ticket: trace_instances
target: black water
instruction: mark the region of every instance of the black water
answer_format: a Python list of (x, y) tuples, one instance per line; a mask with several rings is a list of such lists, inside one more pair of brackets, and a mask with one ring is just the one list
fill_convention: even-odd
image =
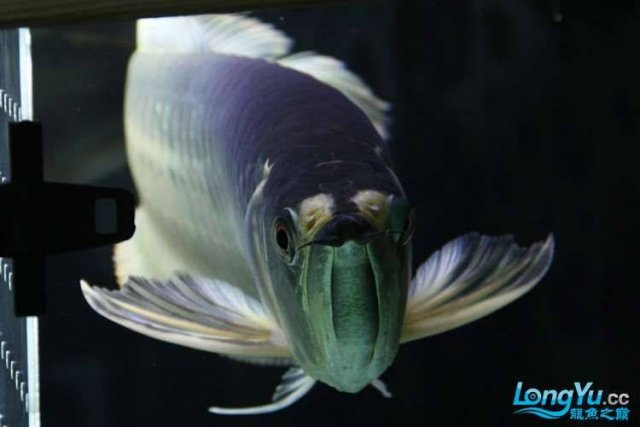
[[(548, 276), (530, 294), (487, 318), (448, 333), (403, 346), (395, 362), (383, 377), (395, 396), (387, 401), (371, 388), (350, 396), (320, 385), (291, 409), (265, 417), (227, 418), (206, 413), (208, 405), (240, 405), (267, 402), (282, 370), (240, 364), (214, 355), (159, 342), (134, 333), (101, 318), (86, 305), (77, 284), (80, 276), (105, 285), (113, 285), (109, 248), (55, 257), (49, 261), (49, 312), (41, 319), (43, 426), (231, 426), (294, 425), (441, 426), (608, 425), (612, 422), (547, 421), (513, 413), (512, 401), (517, 381), (539, 388), (570, 389), (574, 381), (593, 381), (596, 389), (631, 393), (631, 421), (620, 425), (638, 425), (639, 311), (638, 260), (640, 163), (640, 108), (638, 46), (640, 39), (640, 5), (635, 1), (587, 2), (516, 0), (355, 1), (352, 5), (258, 13), (297, 39), (297, 50), (312, 49), (341, 58), (394, 105), (392, 149), (400, 177), (417, 212), (415, 259), (417, 264), (450, 239), (470, 231), (492, 234), (513, 233), (523, 245), (554, 232), (558, 251)], [(116, 164), (122, 139), (121, 108), (126, 61), (134, 42), (133, 24), (120, 22), (38, 29), (33, 32), (36, 116), (44, 125), (48, 179), (85, 182), (91, 174), (92, 158), (107, 154)], [(99, 181), (114, 186), (132, 185), (126, 171), (120, 170)]]

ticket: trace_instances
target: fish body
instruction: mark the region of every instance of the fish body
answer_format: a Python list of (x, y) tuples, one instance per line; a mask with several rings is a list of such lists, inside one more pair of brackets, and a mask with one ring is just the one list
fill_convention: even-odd
[[(386, 204), (386, 198), (403, 197), (403, 192), (392, 170), (387, 147), (364, 112), (339, 91), (306, 74), (263, 59), (211, 53), (167, 54), (141, 51), (135, 54), (129, 64), (125, 110), (128, 157), (147, 220), (173, 247), (178, 259), (197, 261), (197, 273), (237, 284), (250, 294), (259, 296), (284, 328), (298, 362), (320, 378), (344, 390), (359, 391), (389, 366), (397, 350), (409, 280), (407, 244), (391, 255), (384, 244), (308, 245), (295, 255), (301, 262), (285, 265), (271, 250), (272, 223), (280, 218), (291, 222), (301, 217), (305, 204), (320, 203), (328, 217), (339, 212), (347, 223), (350, 215), (359, 218), (359, 206), (352, 200), (363, 191), (384, 196), (379, 202)], [(380, 263), (394, 264), (392, 279), (376, 284), (375, 271)], [(317, 233), (297, 233), (297, 247), (312, 241)], [(195, 271), (190, 265), (176, 265), (169, 269)], [(270, 271), (263, 272), (257, 259), (267, 261)], [(291, 229), (306, 227), (301, 221)], [(377, 298), (386, 291), (390, 298)], [(386, 316), (379, 320), (378, 309)], [(398, 313), (390, 319), (385, 313)], [(167, 251), (162, 245), (154, 250)]]
[(131, 58), (127, 79), (125, 118), (128, 159), (140, 198), (135, 237), (116, 248), (115, 259), (121, 290), (109, 291), (82, 284), (86, 299), (99, 313), (129, 328), (163, 340), (259, 363), (293, 365), (273, 397), (274, 402), (262, 407), (237, 409), (213, 408), (217, 413), (256, 413), (277, 410), (300, 398), (319, 380), (341, 391), (356, 392), (369, 384), (388, 394), (379, 377), (393, 361), (400, 343), (442, 332), (475, 320), (511, 302), (532, 288), (548, 269), (554, 247), (552, 238), (526, 249), (518, 247), (509, 236), (494, 238), (470, 234), (452, 241), (421, 265), (412, 280), (411, 241), (415, 217), (390, 160), (385, 127), (387, 105), (339, 61), (311, 53), (287, 55), (291, 41), (279, 31), (243, 15), (143, 19), (138, 25), (138, 49)]

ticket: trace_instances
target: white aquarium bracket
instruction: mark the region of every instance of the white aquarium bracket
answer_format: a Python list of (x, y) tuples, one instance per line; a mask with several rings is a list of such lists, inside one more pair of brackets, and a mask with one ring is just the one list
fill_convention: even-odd
[[(38, 321), (36, 317), (17, 318), (14, 313), (13, 290), (14, 277), (12, 260), (8, 258), (0, 258), (0, 427), (40, 427)], [(30, 36), (29, 29), (18, 29), (0, 30), (0, 185), (11, 182), (8, 141), (8, 123), (32, 119), (32, 73)], [(9, 209), (2, 205), (0, 209)]]

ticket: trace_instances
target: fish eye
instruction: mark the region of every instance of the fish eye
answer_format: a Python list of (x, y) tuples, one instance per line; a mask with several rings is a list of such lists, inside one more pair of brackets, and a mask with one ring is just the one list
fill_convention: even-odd
[(412, 237), (415, 229), (414, 220), (414, 213), (412, 209), (407, 216), (403, 230), (401, 236), (400, 241), (402, 245), (406, 245)]
[(391, 202), (388, 227), (394, 236), (394, 240), (402, 246), (407, 245), (413, 236), (415, 224), (414, 217), (414, 211), (409, 204), (404, 198), (394, 197)]
[(276, 232), (276, 242), (279, 247), (284, 251), (288, 251), (289, 249), (290, 240), (288, 231), (283, 225), (279, 224), (277, 227)]
[(288, 225), (285, 221), (281, 219), (276, 219), (274, 226), (274, 242), (278, 253), (289, 263), (293, 258), (294, 252), (294, 248), (292, 235)]

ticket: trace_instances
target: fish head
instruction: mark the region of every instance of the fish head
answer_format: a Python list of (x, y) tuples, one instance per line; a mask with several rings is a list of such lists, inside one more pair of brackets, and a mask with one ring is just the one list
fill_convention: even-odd
[(354, 195), (351, 200), (351, 209), (336, 210), (330, 195), (320, 194), (305, 198), (297, 206), (266, 210), (264, 247), (269, 286), (266, 298), (292, 349), (296, 361), (308, 375), (341, 391), (357, 392), (379, 377), (393, 361), (397, 352), (405, 311), (410, 272), (412, 221), (411, 209), (404, 197), (386, 195), (376, 191), (365, 190)]

